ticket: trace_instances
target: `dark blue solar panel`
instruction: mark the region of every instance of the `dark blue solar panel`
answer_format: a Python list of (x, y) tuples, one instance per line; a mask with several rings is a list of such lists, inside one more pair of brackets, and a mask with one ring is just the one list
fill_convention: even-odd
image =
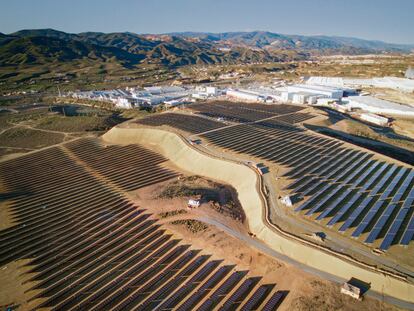
[(408, 169), (402, 167), (389, 185), (387, 187), (373, 207), (371, 207), (367, 214), (357, 228), (352, 234), (353, 237), (357, 237), (361, 235), (362, 233), (372, 220), (378, 212), (378, 211), (382, 206), (385, 202), (384, 200), (388, 198), (390, 194), (393, 190), (406, 171)]
[[(332, 170), (328, 170), (329, 174), (323, 176), (319, 174), (325, 180), (332, 178), (332, 177), (343, 169), (346, 168), (344, 172), (348, 171), (348, 170), (356, 165), (356, 163), (358, 163), (362, 160), (359, 160), (355, 162), (349, 167), (347, 167), (351, 162), (355, 160), (363, 154), (357, 153), (347, 160), (342, 162), (340, 165), (336, 165), (336, 163), (334, 163), (333, 167), (336, 167)], [(314, 185), (307, 188), (303, 193), (304, 195), (308, 195), (310, 193), (318, 186), (318, 184), (314, 184)], [(322, 193), (323, 191), (322, 190), (317, 193)], [(343, 177), (344, 174), (339, 175)]]
[[(337, 193), (348, 183), (364, 169), (370, 162), (371, 161), (366, 161), (360, 166), (356, 169), (343, 181), (341, 185), (339, 185), (335, 188), (329, 194), (325, 194), (322, 200), (321, 200), (310, 210), (306, 213), (306, 215), (310, 215), (320, 210), (323, 205), (328, 201)], [(353, 167), (349, 167), (348, 170), (343, 172), (342, 176), (353, 169)], [(360, 162), (364, 161), (364, 159), (361, 159), (361, 160), (355, 163), (354, 166), (359, 165)]]
[(397, 206), (398, 202), (399, 202), (406, 191), (412, 180), (414, 176), (414, 172), (411, 172), (403, 182), (391, 202), (391, 203), (386, 209), (381, 216), (365, 241), (367, 243), (373, 243), (383, 228), (383, 227)]
[(313, 171), (313, 166), (314, 168), (317, 163), (317, 167), (320, 167), (327, 163), (332, 159), (333, 155), (335, 159), (342, 154), (345, 150), (341, 148), (336, 148), (336, 146), (331, 148), (333, 150), (327, 150), (321, 154), (318, 154), (309, 158), (302, 159), (300, 163), (292, 163), (292, 165), (296, 164), (298, 167), (288, 172), (285, 176), (289, 176), (292, 178), (297, 178), (300, 176), (305, 175), (312, 171)]
[[(400, 244), (404, 245), (408, 245), (411, 240), (412, 240), (414, 233), (414, 215), (413, 213), (410, 220), (406, 230), (404, 233), (402, 238)], [(412, 188), (410, 192), (403, 205), (403, 208), (406, 208), (408, 213), (408, 210), (413, 208), (414, 198), (414, 188)]]
[(393, 165), (384, 175), (379, 182), (371, 191), (369, 195), (371, 195), (370, 196), (364, 199), (360, 204), (357, 209), (355, 209), (351, 215), (340, 228), (339, 231), (342, 232), (346, 230), (353, 224), (356, 219), (366, 208), (373, 198), (373, 196), (377, 194), (377, 193), (388, 180), (389, 178), (394, 172), (397, 168), (397, 166)]
[[(363, 160), (370, 156), (369, 154), (359, 154), (354, 156), (350, 159), (356, 158), (354, 157), (358, 156), (362, 155), (363, 156), (345, 169), (342, 167), (352, 160), (345, 162), (325, 178), (328, 178), (332, 176), (341, 170), (343, 171), (336, 177), (336, 180), (340, 179), (356, 166), (360, 164)], [(299, 211), (304, 209), (308, 206), (312, 204), (319, 199), (320, 196), (325, 194), (326, 190), (332, 186), (329, 182), (326, 185), (315, 194), (306, 202), (301, 206), (296, 209), (296, 211)], [(314, 186), (304, 192), (305, 195), (314, 189), (317, 185), (314, 185)]]
[(370, 163), (373, 163), (367, 171), (363, 174), (355, 181), (354, 186), (351, 187), (347, 189), (333, 202), (316, 218), (316, 220), (320, 220), (327, 216), (330, 212), (348, 196), (355, 188), (359, 187), (361, 183), (380, 163), (380, 162), (372, 160), (371, 159)]

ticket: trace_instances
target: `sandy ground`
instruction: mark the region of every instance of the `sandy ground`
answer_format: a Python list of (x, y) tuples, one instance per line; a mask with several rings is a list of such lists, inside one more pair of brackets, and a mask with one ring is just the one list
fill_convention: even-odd
[(13, 310), (23, 310), (21, 311), (32, 310), (37, 305), (43, 301), (41, 300), (28, 301), (32, 297), (38, 293), (37, 291), (31, 291), (28, 293), (24, 292), (35, 285), (35, 283), (27, 283), (23, 285), (22, 283), (30, 278), (33, 275), (27, 274), (23, 274), (30, 269), (24, 266), (29, 260), (28, 259), (15, 261), (4, 266), (0, 266), (0, 278), (1, 282), (0, 297), (0, 311), (6, 310), (7, 306), (16, 308)]

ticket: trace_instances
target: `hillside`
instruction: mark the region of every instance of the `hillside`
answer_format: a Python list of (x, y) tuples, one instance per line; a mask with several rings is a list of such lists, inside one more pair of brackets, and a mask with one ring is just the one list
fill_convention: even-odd
[[(170, 36), (166, 39), (162, 38), (149, 40), (145, 36), (129, 33), (105, 33), (88, 32), (77, 34), (70, 34), (50, 29), (43, 30), (24, 30), (8, 35), (0, 36), (0, 64), (5, 65), (34, 64), (41, 64), (52, 63), (57, 61), (64, 62), (85, 58), (94, 61), (101, 61), (112, 57), (126, 67), (139, 63), (158, 64), (171, 67), (196, 64), (200, 65), (213, 64), (230, 64), (256, 62), (266, 62), (288, 60), (288, 56), (262, 50), (253, 50), (247, 47), (236, 47), (231, 51), (222, 51), (211, 41), (198, 41), (190, 40), (182, 36)], [(298, 54), (299, 59), (304, 57), (298, 53)]]
[(196, 64), (230, 64), (260, 62), (275, 62), (296, 59), (302, 59), (313, 53), (322, 53), (329, 54), (338, 53), (351, 54), (389, 52), (408, 52), (414, 46), (390, 44), (383, 42), (341, 37), (285, 35), (260, 31), (248, 32), (204, 33), (175, 33), (163, 35), (140, 35), (128, 32), (122, 33), (112, 33), (88, 32), (72, 34), (50, 29), (37, 29), (33, 30), (22, 30), (8, 35), (0, 33), (0, 65), (35, 64), (62, 61), (62, 62), (85, 58), (98, 61), (113, 58), (127, 68), (140, 62), (173, 67)]
[(344, 50), (353, 51), (353, 53), (358, 53), (369, 52), (373, 53), (378, 52), (408, 52), (414, 49), (414, 45), (392, 44), (379, 41), (365, 40), (356, 38), (327, 36), (314, 36), (286, 35), (262, 31), (254, 31), (252, 32), (236, 32), (214, 33), (197, 33), (193, 32), (173, 33), (171, 35), (179, 36), (196, 39), (203, 41), (215, 42), (217, 44), (230, 47), (236, 45), (268, 49), (291, 49), (307, 51), (317, 51), (322, 52), (327, 51), (339, 51)]
[(75, 40), (65, 40), (49, 37), (39, 37), (18, 37), (0, 46), (0, 64), (5, 65), (36, 64), (45, 64), (59, 62), (65, 62), (87, 58), (98, 61), (105, 61), (110, 58), (114, 58), (125, 66), (131, 66), (142, 60), (145, 56), (138, 54), (132, 54), (116, 48), (99, 46)]
[[(350, 38), (317, 36), (312, 37), (283, 35), (269, 32), (200, 33), (144, 34), (136, 34), (128, 32), (116, 33), (87, 32), (75, 34), (49, 29), (37, 29), (33, 30), (23, 30), (9, 34), (0, 33), (0, 92), (29, 86), (33, 90), (53, 89), (55, 84), (66, 83), (69, 89), (108, 87), (115, 87), (124, 82), (148, 84), (174, 80), (180, 77), (180, 70), (187, 66), (224, 65), (228, 66), (249, 64), (255, 66), (259, 64), (269, 64), (273, 68), (261, 68), (265, 71), (283, 71), (284, 69), (276, 64), (309, 59), (314, 55), (329, 54), (347, 54), (351, 55), (367, 53), (396, 52), (404, 53), (410, 50), (409, 46)], [(209, 74), (202, 77), (197, 74), (193, 78), (210, 79)], [(221, 72), (216, 72), (213, 76), (219, 76)]]

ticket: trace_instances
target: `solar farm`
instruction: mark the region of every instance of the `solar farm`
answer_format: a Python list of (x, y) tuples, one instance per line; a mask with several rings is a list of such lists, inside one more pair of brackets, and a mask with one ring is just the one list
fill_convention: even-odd
[(356, 239), (368, 245), (385, 251), (394, 245), (408, 246), (414, 235), (414, 171), (410, 166), (381, 157), (371, 152), (354, 147), (339, 140), (315, 134), (303, 128), (299, 124), (315, 117), (310, 113), (304, 112), (302, 107), (287, 105), (270, 105), (216, 102), (191, 105), (191, 121), (188, 114), (168, 113), (138, 121), (141, 124), (155, 126), (170, 126), (191, 134), (191, 138), (200, 137), (207, 145), (286, 168), (287, 172), (282, 177), (289, 183), (283, 191), (289, 194), (294, 204), (293, 211), (322, 226)]
[(44, 149), (0, 163), (1, 182), (3, 186), (2, 200), (8, 202), (13, 225), (0, 231), (0, 266), (5, 267), (15, 261), (25, 259), (24, 284), (30, 285), (26, 292), (34, 309), (71, 310), (210, 310), (276, 310), (288, 293), (271, 283), (264, 283), (261, 275), (253, 275), (248, 271), (205, 252), (178, 238), (158, 222), (157, 218), (143, 207), (137, 205), (128, 197), (127, 192), (177, 178), (181, 174), (165, 166), (166, 158), (140, 145), (104, 145), (95, 139), (78, 139), (64, 144)]

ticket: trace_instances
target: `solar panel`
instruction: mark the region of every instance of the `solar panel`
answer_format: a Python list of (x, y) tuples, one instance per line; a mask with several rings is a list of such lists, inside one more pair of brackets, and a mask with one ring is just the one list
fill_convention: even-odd
[(402, 177), (406, 171), (407, 170), (406, 168), (402, 168), (387, 187), (373, 207), (371, 207), (367, 214), (364, 218), (363, 220), (352, 234), (352, 237), (359, 237), (372, 220), (378, 212), (378, 211), (382, 206), (385, 202), (384, 200), (387, 199), (390, 194), (393, 190), (396, 185)]
[[(323, 199), (318, 202), (313, 208), (306, 213), (306, 215), (310, 215), (320, 210), (320, 208), (336, 194), (344, 188), (344, 185), (351, 181), (354, 177), (358, 175), (370, 162), (371, 161), (367, 161), (360, 166), (356, 169), (345, 179), (341, 185), (339, 185), (335, 188), (328, 194), (324, 195)], [(352, 168), (348, 169), (351, 170)]]
[[(295, 211), (299, 211), (304, 209), (308, 206), (319, 199), (320, 196), (325, 193), (328, 189), (332, 187), (332, 184), (328, 183), (324, 186), (306, 202), (301, 206), (296, 209)], [(352, 157), (353, 158), (358, 157), (362, 155), (362, 158), (359, 159), (340, 173), (336, 178), (336, 180), (344, 176), (345, 175), (362, 161), (366, 158), (370, 156), (369, 154), (358, 154)], [(325, 178), (327, 178), (332, 176), (336, 173), (341, 170), (343, 166), (348, 163), (348, 161), (343, 163), (345, 163), (345, 164), (340, 166), (330, 174)], [(316, 187), (315, 185), (303, 193), (305, 195), (314, 189)]]
[(231, 296), (230, 296), (219, 310), (230, 310), (237, 309), (233, 307), (236, 304), (241, 303), (244, 299), (246, 295), (251, 289), (255, 284), (258, 281), (253, 278), (249, 278), (243, 282)]
[(206, 310), (211, 310), (230, 292), (232, 288), (233, 288), (240, 282), (241, 278), (245, 276), (247, 273), (247, 271), (236, 271), (208, 298), (198, 309), (200, 311)]
[(369, 163), (373, 163), (367, 171), (356, 180), (353, 186), (347, 189), (333, 202), (316, 218), (316, 220), (320, 220), (324, 218), (329, 215), (330, 212), (351, 193), (355, 188), (359, 187), (361, 182), (379, 165), (378, 161), (371, 160)]
[(411, 218), (408, 226), (401, 240), (400, 244), (403, 245), (408, 245), (409, 243), (412, 239), (414, 235), (414, 215), (412, 215), (412, 218)]
[[(414, 235), (414, 214), (413, 214), (405, 231), (401, 240), (400, 244), (404, 245), (408, 245), (409, 243), (412, 239)], [(407, 212), (411, 209), (413, 208), (414, 198), (414, 188), (412, 188), (410, 192), (403, 205), (403, 208), (407, 209)]]
[(381, 231), (391, 215), (395, 209), (398, 203), (401, 199), (411, 182), (414, 177), (414, 173), (412, 170), (410, 173), (401, 185), (396, 194), (392, 200), (390, 205), (388, 206), (379, 219), (365, 241), (365, 243), (373, 243)]
[[(309, 174), (320, 175), (326, 171), (330, 171), (328, 170), (333, 167), (339, 162), (350, 156), (351, 152), (351, 150), (344, 149), (340, 151), (334, 159), (328, 158), (329, 161), (331, 161), (330, 163), (326, 161), (323, 158), (317, 166), (315, 166), (314, 161), (311, 166), (314, 166), (305, 174)], [(292, 175), (292, 178), (296, 178), (298, 175), (303, 174), (303, 171), (299, 171), (294, 175)], [(320, 168), (324, 168), (321, 171)], [(326, 164), (329, 163), (329, 165)]]
[(329, 144), (321, 145), (317, 145), (313, 146), (316, 148), (309, 148), (305, 151), (299, 154), (292, 155), (285, 159), (284, 163), (289, 166), (293, 166), (301, 165), (304, 160), (308, 160), (312, 157), (317, 156), (318, 161), (329, 151), (331, 146), (335, 144), (331, 143), (327, 143)]
[(263, 311), (271, 311), (276, 310), (281, 301), (284, 296), (284, 293), (278, 291), (273, 295), (265, 305), (263, 308)]
[(232, 267), (230, 266), (223, 266), (218, 269), (203, 285), (180, 306), (177, 310), (186, 310), (190, 309), (210, 291), (217, 283), (229, 273)]
[(378, 194), (377, 193), (388, 180), (389, 178), (394, 172), (397, 168), (397, 166), (393, 165), (383, 176), (377, 185), (370, 192), (368, 197), (364, 199), (358, 207), (359, 208), (355, 209), (351, 215), (340, 228), (339, 231), (342, 232), (349, 228), (354, 222), (358, 216), (362, 213), (362, 211), (366, 209), (367, 205), (372, 201), (374, 195)]
[[(339, 172), (342, 172), (334, 179), (337, 180), (343, 176), (352, 169), (359, 164), (370, 155), (369, 154), (365, 154), (357, 153), (348, 160), (344, 161), (327, 175), (323, 176), (323, 180), (329, 180)], [(315, 186), (307, 189), (303, 194), (306, 195), (312, 192), (312, 191), (315, 187)], [(321, 190), (317, 193), (322, 193), (323, 191)], [(354, 162), (352, 164), (352, 161), (356, 161)]]
[(284, 176), (289, 176), (292, 178), (296, 178), (304, 174), (307, 174), (308, 171), (311, 170), (315, 163), (321, 165), (329, 159), (331, 159), (330, 155), (337, 155), (341, 153), (345, 149), (337, 148), (340, 144), (336, 144), (317, 154), (305, 159), (304, 158), (300, 158), (294, 162), (289, 164), (295, 168), (286, 173)]
[(249, 299), (243, 306), (241, 309), (241, 311), (248, 311), (257, 309), (254, 307), (260, 302), (264, 300), (267, 295), (266, 296), (266, 291), (267, 293), (268, 289), (266, 285), (263, 285), (259, 287)]
[(383, 250), (387, 250), (390, 247), (396, 236), (400, 227), (404, 220), (409, 210), (409, 208), (402, 208), (397, 215), (393, 223), (392, 224), (390, 229), (386, 235), (379, 248)]

